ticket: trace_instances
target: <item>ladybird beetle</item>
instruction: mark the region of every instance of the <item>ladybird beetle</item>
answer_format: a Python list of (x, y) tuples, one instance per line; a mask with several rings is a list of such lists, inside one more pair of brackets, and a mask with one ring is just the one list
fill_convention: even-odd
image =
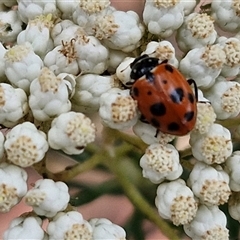
[[(170, 134), (180, 136), (184, 135), (190, 132), (195, 125), (196, 120), (197, 108), (196, 104), (197, 100), (197, 87), (195, 81), (191, 79), (187, 80), (184, 77), (176, 68), (169, 64), (167, 60), (160, 62), (158, 58), (149, 57), (148, 55), (142, 55), (134, 60), (130, 66), (132, 71), (130, 75), (131, 81), (127, 84), (131, 85), (130, 93), (133, 99), (137, 100), (138, 108), (142, 115), (141, 120), (151, 124), (157, 129), (156, 136), (159, 131)], [(189, 85), (194, 84), (195, 95), (193, 94), (193, 90)]]

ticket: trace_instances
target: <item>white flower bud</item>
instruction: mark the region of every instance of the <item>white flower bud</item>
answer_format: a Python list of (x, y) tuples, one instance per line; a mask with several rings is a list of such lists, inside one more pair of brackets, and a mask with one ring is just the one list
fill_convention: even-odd
[(0, 12), (0, 38), (2, 43), (10, 43), (8, 42), (14, 43), (16, 40), (18, 35), (22, 30), (22, 22), (19, 18), (18, 11), (12, 10), (11, 10), (7, 12), (3, 11)]
[(204, 163), (198, 162), (194, 165), (194, 166), (189, 176), (188, 183), (194, 193), (195, 196), (199, 198), (200, 202), (204, 204), (209, 206), (214, 205), (220, 205), (226, 203), (231, 193), (231, 191), (228, 184), (229, 182), (229, 178), (228, 174), (221, 169), (216, 169)]
[(55, 216), (58, 212), (65, 210), (68, 204), (70, 197), (69, 193), (68, 192), (68, 186), (63, 182), (57, 181), (59, 182), (54, 182), (53, 180), (49, 179), (40, 179), (35, 182), (35, 183), (33, 188), (28, 191), (24, 198), (27, 205), (31, 206), (33, 207), (33, 211), (38, 215), (42, 216), (51, 217)]
[(191, 14), (189, 13), (193, 12), (194, 9), (196, 5), (196, 0), (186, 0), (188, 1), (184, 0), (180, 0), (181, 4), (183, 5), (184, 9), (185, 16)]
[(0, 83), (0, 124), (4, 125), (6, 127), (12, 127), (18, 123), (28, 112), (28, 106), (26, 93), (21, 89), (19, 88), (14, 88), (9, 84), (4, 83)]
[(137, 48), (140, 44), (140, 40), (142, 37), (144, 32), (144, 28), (140, 21), (138, 15), (132, 11), (125, 12), (121, 11), (114, 11), (111, 13), (103, 16), (97, 17), (94, 27), (94, 34), (98, 39), (102, 41), (104, 45), (112, 49), (121, 50), (125, 52), (130, 52)]
[(0, 164), (0, 197), (1, 195), (0, 202), (0, 212), (4, 213), (9, 212), (11, 208), (17, 204), (26, 193), (27, 191), (27, 174), (25, 170), (17, 166), (10, 164), (8, 164), (4, 162)]
[(86, 145), (94, 141), (96, 132), (95, 126), (88, 117), (81, 113), (69, 112), (68, 113), (64, 113), (59, 116), (52, 121), (51, 127), (48, 133), (48, 141), (51, 148), (56, 149), (60, 149), (68, 154), (79, 154), (83, 152)]
[[(229, 199), (228, 204), (228, 210), (231, 217), (236, 220), (240, 222), (240, 200), (239, 202), (240, 197), (240, 193), (239, 191), (237, 192), (232, 192), (232, 193)], [(237, 173), (238, 175), (240, 174), (238, 173)]]
[(113, 7), (109, 5), (111, 4), (110, 0), (81, 0), (75, 9), (75, 10), (72, 15), (73, 19), (74, 22), (78, 25), (84, 28), (88, 35), (93, 35), (94, 31), (94, 26), (97, 21), (98, 21), (96, 17), (105, 16), (112, 13), (116, 9)]
[(130, 74), (132, 70), (130, 64), (131, 66), (131, 63), (136, 59), (132, 57), (126, 57), (118, 66), (116, 70), (116, 75), (120, 81), (121, 81), (123, 85), (127, 86), (129, 85), (127, 84), (132, 82), (130, 78)]
[(191, 49), (198, 48), (209, 45), (214, 43), (217, 37), (217, 33), (214, 27), (214, 25), (213, 21), (211, 17), (205, 13), (192, 13), (186, 17), (182, 26), (178, 29), (176, 39), (177, 39), (177, 43), (180, 49), (184, 52), (186, 52)]
[(71, 103), (69, 100), (69, 95), (67, 86), (65, 82), (59, 77), (55, 76), (53, 72), (44, 66), (41, 71), (40, 75), (35, 79), (31, 82), (30, 88), (29, 105), (32, 111), (34, 118), (40, 121), (46, 121), (51, 119), (65, 112), (69, 111), (71, 107)]
[(18, 2), (18, 13), (23, 22), (27, 23), (35, 18), (41, 15), (53, 14), (57, 14), (56, 1), (57, 0), (48, 0), (47, 2), (44, 0), (32, 0), (28, 1), (24, 0), (17, 0)]
[(225, 63), (222, 68), (221, 75), (225, 77), (232, 77), (236, 76), (239, 72), (240, 64), (240, 41), (238, 38), (234, 38), (234, 37), (229, 38), (222, 36), (223, 37), (219, 37), (217, 41), (222, 48), (225, 53), (226, 57), (226, 59)]
[(50, 14), (45, 16), (43, 15), (39, 16), (34, 19), (29, 21), (27, 26), (26, 29), (19, 33), (18, 37), (17, 38), (17, 43), (19, 44), (23, 44), (26, 42), (32, 43), (31, 44), (35, 53), (37, 54), (43, 59), (47, 52), (49, 52), (52, 48), (53, 50), (53, 41), (50, 36), (50, 31), (53, 25), (53, 22), (52, 15)]
[(54, 46), (60, 46), (62, 43), (74, 41), (73, 39), (75, 39), (79, 32), (84, 34), (84, 30), (79, 26), (73, 23), (72, 21), (68, 20), (63, 20), (54, 25), (51, 31), (51, 36), (54, 42)]
[(124, 60), (128, 55), (129, 54), (120, 50), (109, 49), (109, 57), (108, 62), (109, 62), (107, 70), (109, 73), (113, 74), (115, 73), (117, 68)]
[(145, 52), (144, 50), (141, 55), (146, 54), (151, 57), (159, 58), (159, 60), (160, 62), (166, 60), (168, 60), (168, 63), (172, 65), (177, 68), (178, 68), (178, 61), (175, 55), (175, 49), (171, 43), (171, 42), (164, 40), (165, 41), (155, 42), (157, 41), (152, 41), (147, 44)]
[(83, 218), (82, 214), (76, 211), (71, 211), (66, 213), (62, 212), (58, 213), (49, 223), (47, 227), (47, 232), (49, 235), (49, 240), (70, 239), (92, 239), (92, 228), (90, 224), (85, 220)]
[(173, 181), (167, 183), (163, 183), (158, 186), (157, 191), (157, 195), (155, 201), (159, 213), (162, 218), (171, 220), (175, 226), (190, 223), (195, 216), (197, 211), (197, 203), (194, 197), (193, 193), (190, 188), (186, 186), (185, 182), (181, 179)]
[(92, 226), (93, 230), (93, 240), (107, 239), (116, 240), (126, 240), (126, 234), (125, 230), (121, 227), (113, 223), (109, 220), (104, 218), (94, 218), (89, 220), (89, 224)]
[(63, 0), (56, 0), (56, 4), (57, 8), (61, 11), (61, 19), (72, 19), (73, 13), (78, 6), (79, 2), (79, 0), (73, 0), (69, 1)]
[(239, 0), (226, 0), (222, 1), (216, 0), (212, 0), (211, 3), (211, 12), (214, 19), (221, 29), (225, 30), (223, 31), (235, 32), (239, 31), (240, 27), (240, 18), (239, 13), (240, 11)]
[(159, 183), (163, 182), (165, 179), (170, 180), (174, 180), (178, 178), (179, 178), (183, 171), (182, 167), (179, 161), (179, 156), (178, 152), (173, 145), (169, 144), (164, 145), (155, 143), (156, 144), (152, 144), (145, 150), (145, 154), (141, 157), (140, 161), (140, 165), (142, 168), (143, 177), (147, 178), (152, 182), (156, 184)]
[(194, 79), (198, 87), (203, 88), (207, 88), (213, 85), (217, 76), (219, 75), (222, 69), (223, 64), (225, 63), (226, 57), (225, 53), (220, 46), (216, 44), (217, 45), (210, 45), (203, 47), (199, 48), (195, 48), (189, 51), (185, 57), (180, 61), (179, 69), (187, 78)]
[(239, 192), (240, 190), (240, 174), (239, 176), (240, 168), (240, 151), (234, 151), (231, 156), (227, 159), (225, 163), (225, 167), (224, 169), (228, 174), (230, 178), (230, 182), (229, 185), (232, 191)]
[(207, 133), (212, 124), (214, 123), (216, 119), (216, 115), (212, 106), (208, 99), (205, 98), (200, 90), (198, 90), (198, 95), (197, 110), (197, 114), (196, 123), (194, 128), (193, 131), (197, 131), (198, 133), (203, 134)]
[(239, 83), (235, 81), (228, 81), (222, 77), (220, 76), (219, 76), (216, 83), (210, 88), (206, 91), (204, 93), (205, 97), (210, 101), (213, 108), (217, 116), (217, 119), (221, 119), (222, 120), (236, 117), (240, 112), (240, 83)]
[(182, 25), (184, 17), (184, 6), (181, 2), (180, 0), (174, 0), (166, 1), (158, 0), (154, 1), (150, 0), (146, 0), (144, 9), (143, 14), (143, 20), (147, 27), (149, 32), (153, 34), (157, 35), (162, 38), (166, 38), (172, 35), (174, 31), (180, 27)]
[(136, 123), (138, 119), (137, 108), (137, 103), (129, 94), (129, 90), (121, 90), (117, 88), (112, 88), (112, 89), (105, 93), (100, 96), (100, 101), (99, 99), (100, 104), (99, 113), (100, 117), (104, 124), (114, 129), (122, 129), (120, 130), (126, 129), (131, 127)]
[(109, 90), (114, 87), (118, 87), (120, 84), (116, 82), (116, 80), (113, 75), (111, 76), (102, 76), (95, 74), (84, 74), (86, 75), (81, 75), (76, 78), (76, 84), (75, 93), (72, 99), (71, 98), (72, 105), (72, 109), (79, 112), (95, 112), (99, 110), (99, 99), (101, 95)]
[(14, 87), (18, 87), (22, 89), (26, 92), (28, 93), (30, 84), (40, 73), (42, 66), (43, 68), (43, 63), (40, 57), (34, 53), (32, 46), (27, 42), (25, 44), (21, 45), (16, 45), (9, 49), (6, 53), (4, 57), (5, 67), (5, 73), (7, 77), (10, 82)]
[(103, 45), (101, 43), (96, 37), (92, 36), (85, 36), (80, 34), (77, 38), (75, 44), (74, 43), (77, 56), (79, 56), (77, 60), (82, 73), (88, 73), (101, 74), (106, 70), (108, 66), (108, 62), (109, 52), (107, 48)]
[[(142, 141), (149, 145), (152, 144), (156, 143), (167, 144), (167, 143), (172, 141), (175, 137), (174, 135), (168, 134), (163, 133), (159, 131), (157, 132), (157, 129), (148, 123), (145, 123), (139, 120), (133, 127), (133, 131), (137, 136), (141, 138)], [(155, 134), (157, 133), (157, 135)]]
[(42, 220), (38, 217), (33, 217), (29, 216), (31, 217), (18, 217), (11, 221), (9, 228), (5, 231), (3, 236), (3, 240), (20, 239), (26, 239), (43, 240), (44, 238), (44, 231), (41, 226), (42, 224)]
[(6, 80), (7, 82), (7, 79), (5, 73), (5, 65), (4, 58), (5, 54), (7, 51), (7, 50), (0, 41), (0, 76), (1, 82), (4, 82)]
[(11, 162), (19, 166), (23, 167), (27, 167), (32, 165), (42, 160), (44, 156), (48, 149), (48, 144), (46, 140), (46, 136), (45, 133), (37, 129), (34, 124), (29, 122), (25, 122), (20, 124), (11, 129), (11, 131), (7, 133), (6, 138), (4, 145), (5, 150), (7, 155), (7, 159)]
[(200, 161), (208, 164), (212, 164), (215, 163), (220, 164), (226, 161), (227, 158), (231, 155), (232, 151), (232, 144), (231, 135), (230, 131), (226, 128), (219, 124), (218, 124), (213, 123), (209, 128), (208, 132), (205, 133), (201, 135), (198, 132), (192, 131), (190, 135), (190, 140), (189, 142), (192, 147), (192, 153), (195, 158)]
[(44, 65), (54, 72), (55, 76), (61, 73), (68, 73), (72, 74), (76, 76), (80, 73), (80, 70), (78, 65), (76, 52), (74, 46), (74, 39), (73, 39), (69, 42), (62, 42), (62, 44), (56, 47), (52, 50), (48, 52), (44, 58)]
[(198, 210), (195, 218), (194, 218), (192, 222), (183, 226), (184, 228), (185, 233), (193, 239), (229, 239), (228, 229), (226, 227), (227, 222), (226, 215), (216, 206), (209, 206), (201, 205)]

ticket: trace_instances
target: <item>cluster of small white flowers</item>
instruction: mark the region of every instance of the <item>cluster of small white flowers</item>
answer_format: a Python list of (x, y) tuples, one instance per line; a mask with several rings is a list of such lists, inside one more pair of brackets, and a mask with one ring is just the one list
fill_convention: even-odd
[[(113, 129), (121, 130), (130, 129), (148, 146), (140, 160), (143, 176), (158, 185), (155, 203), (161, 217), (170, 220), (176, 225), (182, 225), (187, 235), (194, 239), (227, 239), (226, 217), (218, 206), (228, 202), (230, 216), (239, 221), (240, 204), (239, 151), (233, 151), (232, 132), (220, 122), (237, 117), (240, 112), (240, 84), (238, 79), (240, 75), (240, 5), (238, 0), (219, 1), (213, 0), (209, 10), (210, 14), (193, 11), (198, 1), (170, 0), (146, 0), (142, 18), (132, 11), (125, 12), (114, 9), (109, 0), (75, 0), (68, 3), (62, 0), (20, 0), (16, 1), (0, 1), (0, 125), (10, 129), (6, 135), (0, 134), (0, 212), (7, 212), (23, 198), (32, 207), (35, 214), (50, 219), (46, 232), (42, 229), (42, 221), (39, 217), (27, 216), (14, 219), (4, 235), (4, 239), (108, 239), (126, 239), (125, 230), (106, 219), (92, 219), (88, 223), (78, 211), (66, 212), (70, 197), (67, 185), (63, 182), (55, 182), (50, 179), (42, 179), (36, 182), (32, 189), (27, 189), (27, 173), (23, 168), (31, 166), (42, 161), (49, 149), (61, 150), (69, 155), (82, 153), (88, 144), (94, 142), (98, 130), (91, 119), (85, 114), (97, 112), (103, 125)], [(161, 61), (168, 60), (168, 63), (179, 69), (186, 78), (194, 79), (198, 88), (198, 94), (196, 124), (190, 134), (189, 142), (194, 160), (192, 168), (187, 178), (182, 177), (183, 169), (181, 158), (177, 148), (171, 142), (177, 137), (159, 131), (141, 119), (138, 109), (138, 102), (131, 97), (130, 84), (131, 64), (137, 55), (144, 55), (144, 53)], [(175, 33), (177, 46), (185, 55), (180, 58), (172, 43), (167, 39)], [(223, 30), (231, 32), (232, 37), (219, 36), (214, 24)], [(162, 41), (149, 41), (146, 36), (151, 33)]]

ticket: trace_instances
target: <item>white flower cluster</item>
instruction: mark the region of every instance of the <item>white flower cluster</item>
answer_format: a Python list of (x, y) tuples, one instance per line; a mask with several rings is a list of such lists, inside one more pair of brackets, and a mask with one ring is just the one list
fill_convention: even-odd
[[(3, 236), (5, 240), (22, 238), (41, 239), (125, 239), (126, 235), (123, 229), (106, 219), (93, 219), (88, 222), (77, 211), (65, 212), (70, 198), (67, 185), (63, 182), (55, 182), (50, 179), (42, 179), (36, 182), (32, 189), (27, 189), (27, 172), (22, 168), (29, 167), (42, 161), (49, 149), (61, 150), (68, 155), (82, 153), (88, 144), (94, 142), (97, 128), (87, 114), (97, 113), (103, 125), (118, 130), (130, 129), (148, 146), (140, 160), (143, 176), (158, 185), (155, 202), (159, 213), (162, 218), (170, 220), (176, 225), (182, 225), (187, 235), (194, 239), (227, 239), (226, 216), (218, 207), (228, 202), (230, 216), (240, 222), (240, 181), (239, 174), (240, 152), (233, 150), (232, 134), (226, 126), (220, 124), (236, 118), (240, 112), (240, 10), (239, 0), (213, 0), (209, 10), (210, 14), (194, 11), (197, 0), (146, 0), (142, 18), (132, 11), (117, 11), (108, 0), (75, 0), (68, 3), (61, 0), (18, 0), (16, 1), (1, 1), (0, 10), (0, 125), (9, 129), (5, 136), (0, 135), (0, 212), (7, 212), (23, 198), (36, 215), (50, 218), (46, 233), (42, 228), (42, 221), (39, 217), (27, 216), (15, 219)], [(172, 143), (176, 136), (161, 132), (141, 119), (142, 115), (138, 109), (138, 101), (131, 97), (132, 89), (129, 89), (131, 66), (136, 56), (146, 54), (161, 61), (168, 60), (169, 64), (179, 69), (186, 79), (194, 79), (198, 90), (197, 95), (196, 124), (188, 136), (194, 162), (187, 177), (183, 177), (184, 166), (177, 148)], [(172, 43), (167, 39), (175, 33), (177, 45), (184, 55), (179, 57)], [(219, 35), (214, 24), (223, 30), (231, 32), (231, 37)], [(148, 40), (148, 34), (154, 35), (162, 41)], [(178, 88), (169, 81), (169, 88)], [(184, 114), (179, 107), (180, 117)], [(172, 116), (167, 116), (170, 122)]]

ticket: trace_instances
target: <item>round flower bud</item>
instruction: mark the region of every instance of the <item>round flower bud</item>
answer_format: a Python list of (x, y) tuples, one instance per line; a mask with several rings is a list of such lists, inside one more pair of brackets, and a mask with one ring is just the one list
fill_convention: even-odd
[(44, 67), (41, 71), (40, 75), (35, 79), (31, 82), (30, 88), (29, 105), (32, 111), (34, 118), (40, 121), (47, 121), (61, 114), (70, 110), (71, 106), (71, 102), (69, 101), (69, 97), (68, 88), (65, 82), (61, 78), (56, 76), (50, 69)]
[(0, 34), (1, 42), (4, 43), (14, 43), (16, 40), (18, 35), (22, 30), (22, 22), (19, 18), (18, 11), (14, 10), (9, 10), (11, 11), (1, 11), (0, 14)]
[(56, 0), (48, 0), (47, 2), (44, 0), (35, 0), (27, 1), (27, 2), (24, 0), (18, 0), (18, 13), (23, 22), (28, 23), (30, 19), (31, 20), (41, 15), (54, 14), (56, 15), (58, 10), (57, 9), (56, 4)]
[(238, 38), (234, 38), (234, 37), (229, 38), (222, 36), (223, 37), (219, 37), (217, 41), (222, 48), (225, 53), (226, 57), (226, 59), (225, 63), (222, 68), (221, 73), (222, 76), (227, 77), (232, 77), (236, 76), (239, 72), (240, 64), (240, 41)]
[(129, 94), (129, 90), (121, 90), (117, 88), (112, 88), (112, 89), (101, 95), (99, 100), (100, 104), (99, 113), (100, 117), (104, 124), (114, 129), (122, 129), (120, 130), (126, 129), (131, 127), (137, 122), (138, 118), (137, 107), (137, 103)]
[(62, 44), (62, 43), (71, 42), (73, 43), (75, 40), (76, 36), (80, 33), (84, 33), (84, 30), (79, 26), (75, 24), (71, 21), (67, 19), (65, 20), (63, 20), (57, 23), (52, 27), (51, 33), (51, 37), (53, 40), (55, 48), (57, 46), (63, 45)]
[(82, 214), (76, 211), (71, 211), (66, 213), (62, 212), (58, 213), (49, 223), (47, 227), (47, 232), (49, 236), (49, 239), (53, 240), (66, 239), (92, 239), (92, 228), (90, 224), (85, 220), (84, 220)]
[(25, 170), (17, 166), (16, 166), (5, 162), (0, 164), (0, 193), (1, 197), (0, 206), (0, 212), (5, 213), (10, 211), (12, 207), (16, 205), (26, 193), (27, 191), (27, 174)]
[(101, 74), (107, 69), (108, 65), (109, 52), (107, 48), (103, 45), (101, 43), (96, 37), (92, 36), (87, 36), (81, 33), (79, 33), (74, 44), (77, 56), (79, 56), (77, 59), (78, 64), (80, 69), (82, 73), (87, 74), (85, 73)]
[(0, 83), (0, 124), (1, 124), (6, 127), (12, 127), (18, 123), (28, 112), (29, 110), (28, 106), (26, 93), (22, 89), (18, 88), (14, 88), (9, 84), (4, 83)]
[(214, 43), (217, 37), (217, 33), (214, 27), (213, 19), (208, 15), (205, 13), (192, 13), (186, 17), (183, 24), (181, 26), (177, 31), (177, 35), (176, 37), (179, 48), (184, 52), (186, 52), (192, 49), (197, 48), (198, 48), (209, 45)]
[(201, 135), (198, 132), (192, 131), (190, 135), (190, 140), (189, 142), (192, 147), (192, 153), (195, 158), (200, 161), (209, 164), (213, 164), (215, 163), (220, 164), (226, 161), (227, 158), (231, 155), (232, 151), (232, 143), (230, 131), (226, 128), (219, 124), (218, 124), (213, 123), (209, 128), (208, 132), (205, 133)]
[(4, 146), (7, 156), (7, 160), (19, 166), (23, 167), (27, 167), (32, 165), (42, 160), (46, 153), (48, 149), (48, 144), (46, 140), (46, 136), (45, 133), (37, 129), (34, 124), (29, 122), (25, 122), (18, 125), (11, 129), (11, 131), (7, 133), (6, 138), (6, 142), (5, 140)]
[(107, 70), (110, 74), (115, 74), (116, 72), (117, 67), (123, 62), (126, 57), (128, 57), (128, 53), (124, 52), (120, 50), (109, 49), (109, 55), (108, 64), (109, 62)]
[(207, 88), (213, 85), (217, 76), (219, 75), (222, 69), (224, 62), (225, 64), (226, 57), (225, 53), (220, 46), (216, 44), (217, 45), (210, 45), (203, 47), (199, 48), (195, 48), (189, 51), (184, 58), (180, 61), (179, 70), (183, 73), (186, 78), (194, 79), (198, 87), (203, 88)]
[(40, 240), (44, 239), (44, 231), (41, 226), (42, 222), (41, 218), (37, 217), (33, 217), (29, 216), (30, 217), (18, 217), (11, 221), (10, 225), (6, 231), (4, 233), (3, 238), (4, 240), (19, 239), (31, 239)]
[(211, 2), (211, 12), (214, 19), (218, 26), (225, 31), (234, 32), (236, 32), (240, 30), (240, 18), (239, 13), (240, 11), (239, 0), (229, 0), (225, 1), (213, 0)]
[(178, 178), (179, 178), (183, 171), (182, 167), (179, 161), (179, 156), (178, 152), (173, 145), (169, 144), (164, 145), (162, 144), (154, 143), (156, 144), (152, 144), (145, 150), (145, 154), (141, 157), (140, 161), (140, 165), (142, 168), (143, 177), (147, 178), (152, 182), (156, 184), (156, 183), (160, 183), (164, 181), (165, 179), (170, 180), (174, 180)]
[(4, 57), (7, 51), (7, 50), (1, 42), (0, 43), (0, 76), (1, 82), (3, 82), (7, 81), (7, 78), (5, 74), (5, 66)]
[(157, 129), (148, 123), (145, 123), (139, 120), (133, 127), (133, 131), (135, 134), (136, 135), (141, 138), (142, 141), (149, 145), (152, 144), (157, 143), (164, 144), (162, 145), (169, 143), (167, 142), (171, 142), (175, 137), (174, 135), (168, 134), (163, 133), (159, 131), (157, 131)]
[(120, 85), (117, 81), (117, 80), (114, 76), (114, 75), (107, 76), (103, 76), (95, 74), (85, 74), (77, 77), (76, 80), (75, 94), (71, 100), (72, 104), (72, 109), (79, 112), (97, 112), (99, 109), (99, 100), (101, 95), (109, 90), (114, 87), (118, 87)]
[(26, 42), (30, 42), (33, 47), (34, 52), (38, 55), (43, 59), (46, 54), (47, 53), (51, 50), (53, 49), (53, 41), (50, 36), (50, 31), (52, 27), (53, 23), (52, 15), (50, 14), (48, 15), (43, 15), (39, 16), (34, 19), (29, 21), (27, 25), (26, 29), (19, 33), (17, 37), (17, 44), (23, 44)]
[(231, 193), (229, 186), (229, 178), (228, 174), (221, 169), (216, 169), (204, 163), (198, 162), (194, 165), (194, 166), (189, 176), (188, 183), (188, 184), (191, 188), (195, 196), (199, 198), (200, 202), (204, 204), (209, 206), (214, 205), (220, 205), (226, 203)]
[(49, 179), (40, 179), (35, 182), (35, 183), (33, 188), (28, 191), (24, 198), (27, 205), (31, 206), (33, 207), (33, 211), (38, 215), (42, 216), (51, 217), (55, 216), (58, 212), (65, 210), (68, 204), (70, 197), (69, 193), (68, 192), (68, 186), (63, 182), (57, 181), (59, 182), (54, 182), (53, 180)]
[(80, 73), (80, 70), (78, 65), (76, 52), (74, 46), (74, 39), (70, 40), (72, 41), (66, 42), (62, 42), (62, 44), (49, 51), (44, 58), (44, 65), (54, 72), (55, 76), (61, 73), (68, 73), (72, 74), (76, 76)]
[(115, 8), (110, 5), (111, 4), (110, 0), (90, 0), (92, 1), (86, 0), (81, 0), (78, 4), (74, 11), (72, 15), (73, 19), (74, 22), (78, 25), (84, 28), (88, 36), (89, 35), (94, 35), (94, 31), (95, 25), (98, 20), (96, 19), (99, 17), (108, 15), (115, 11)]
[(228, 81), (224, 78), (222, 77), (218, 77), (216, 83), (210, 88), (206, 91), (204, 93), (205, 97), (210, 101), (213, 108), (217, 116), (217, 119), (221, 119), (222, 120), (236, 117), (240, 112), (240, 83), (239, 83), (235, 81)]
[(184, 6), (180, 0), (174, 0), (166, 1), (158, 0), (154, 1), (150, 0), (146, 0), (143, 13), (143, 20), (147, 27), (149, 32), (153, 34), (157, 35), (161, 38), (166, 38), (172, 35), (174, 31), (180, 27), (182, 25), (184, 17)]
[(94, 141), (95, 139), (96, 130), (94, 125), (88, 117), (81, 113), (70, 112), (64, 113), (59, 116), (52, 121), (51, 127), (48, 133), (48, 141), (51, 148), (59, 150), (60, 149), (67, 154), (79, 154), (83, 152), (86, 145)]
[(134, 60), (136, 58), (130, 57), (126, 57), (118, 66), (116, 70), (116, 75), (121, 82), (124, 86), (128, 87), (133, 83), (131, 79), (130, 78), (131, 70), (132, 72), (131, 64)]
[(204, 98), (202, 93), (199, 89), (198, 91), (198, 95), (197, 110), (197, 114), (196, 123), (194, 128), (193, 131), (197, 131), (200, 134), (204, 134), (208, 132), (210, 127), (214, 123), (216, 119), (216, 115), (212, 106), (208, 99)]
[(37, 78), (40, 73), (42, 66), (43, 68), (43, 63), (40, 57), (34, 53), (34, 52), (31, 45), (27, 42), (25, 44), (21, 45), (16, 45), (9, 49), (6, 53), (4, 57), (5, 67), (5, 73), (7, 77), (11, 84), (15, 87), (16, 87), (23, 89), (27, 94), (29, 91), (30, 83), (36, 78)]
[(139, 16), (135, 12), (131, 11), (126, 12), (120, 11), (113, 11), (113, 12), (97, 17), (95, 22), (94, 29), (94, 36), (103, 42), (103, 44), (109, 48), (117, 50), (121, 50), (125, 52), (131, 52), (135, 49), (140, 45), (140, 41), (142, 37), (144, 32), (144, 28), (140, 21)]
[(232, 192), (232, 193), (229, 199), (228, 204), (228, 210), (231, 217), (239, 222), (240, 222), (240, 203), (239, 201), (240, 197), (240, 193), (239, 191), (237, 192)]
[(157, 195), (155, 201), (159, 213), (162, 218), (171, 220), (175, 226), (190, 223), (195, 216), (197, 211), (198, 205), (190, 188), (186, 186), (185, 182), (180, 179), (166, 183), (163, 183), (158, 186), (157, 191)]
[(216, 206), (210, 206), (200, 205), (197, 212), (196, 217), (190, 223), (183, 226), (184, 230), (187, 235), (193, 239), (229, 239), (229, 232), (227, 228), (226, 227), (227, 222), (226, 215)]
[(120, 240), (126, 240), (126, 234), (125, 230), (121, 227), (113, 223), (109, 220), (104, 218), (94, 218), (89, 220), (89, 223), (92, 227), (93, 231), (93, 235), (92, 239), (95, 240), (103, 239)]
[(172, 44), (171, 42), (164, 40), (165, 41), (155, 42), (157, 41), (152, 41), (147, 44), (145, 52), (144, 50), (141, 55), (146, 54), (151, 57), (154, 57), (159, 59), (159, 62), (166, 60), (168, 60), (168, 63), (172, 65), (177, 68), (178, 68), (178, 61), (175, 55), (175, 49)]
[(61, 11), (61, 19), (72, 19), (73, 13), (78, 6), (79, 2), (79, 0), (73, 0), (69, 1), (63, 0), (56, 0), (56, 4), (57, 8)]
[(230, 182), (229, 185), (232, 191), (239, 192), (240, 190), (240, 174), (239, 176), (240, 168), (240, 151), (234, 151), (231, 156), (227, 159), (225, 163), (225, 167), (224, 169), (228, 174), (230, 178)]

